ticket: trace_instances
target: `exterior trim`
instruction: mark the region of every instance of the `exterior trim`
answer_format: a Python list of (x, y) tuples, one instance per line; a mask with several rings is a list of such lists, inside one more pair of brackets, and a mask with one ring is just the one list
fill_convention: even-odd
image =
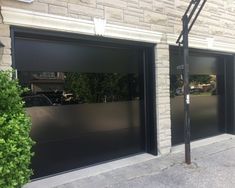
[[(52, 30), (89, 35), (97, 35), (96, 31), (96, 27), (94, 21), (90, 21), (61, 16), (53, 15), (51, 14), (41, 13), (25, 10), (7, 7), (2, 7), (1, 10), (3, 18), (3, 22), (10, 25), (27, 27), (34, 28)], [(130, 40), (137, 41), (155, 43), (159, 43), (162, 37), (162, 33), (145, 30), (127, 27), (115, 25), (107, 23), (104, 27), (104, 32), (102, 32), (102, 36), (105, 37), (113, 38)]]
[[(192, 48), (204, 49), (213, 51), (226, 52), (232, 53), (235, 52), (235, 44), (233, 43), (219, 42), (215, 40), (217, 39), (211, 38), (201, 38), (193, 36), (190, 36), (189, 39), (189, 47)], [(172, 34), (167, 34), (167, 42), (169, 45), (173, 45), (177, 46), (176, 41), (178, 37), (178, 35)]]

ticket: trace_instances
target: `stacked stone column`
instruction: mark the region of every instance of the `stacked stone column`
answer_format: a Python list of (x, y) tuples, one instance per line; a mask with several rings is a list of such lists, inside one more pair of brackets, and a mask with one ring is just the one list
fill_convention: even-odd
[(10, 33), (10, 29), (9, 25), (3, 24), (3, 22), (1, 18), (0, 19), (0, 41), (5, 47), (2, 49), (0, 49), (0, 52), (1, 50), (2, 54), (0, 54), (0, 70), (5, 70), (10, 69), (12, 64), (11, 49), (11, 42)]
[(169, 46), (166, 41), (166, 37), (164, 35), (161, 42), (162, 43), (157, 44), (155, 48), (155, 62), (156, 84), (156, 101), (157, 131), (158, 153), (161, 155), (167, 154), (170, 152), (171, 146), (171, 129), (170, 108), (170, 73), (169, 52)]

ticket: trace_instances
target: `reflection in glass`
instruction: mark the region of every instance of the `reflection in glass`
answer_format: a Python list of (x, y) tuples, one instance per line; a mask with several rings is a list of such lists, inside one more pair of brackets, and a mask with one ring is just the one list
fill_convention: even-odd
[[(191, 136), (192, 140), (209, 136), (219, 134), (222, 120), (219, 111), (221, 109), (220, 98), (220, 93), (217, 87), (220, 77), (216, 75), (191, 75), (189, 79), (190, 81), (190, 103), (191, 125)], [(171, 75), (171, 103), (172, 129), (172, 138), (173, 144), (178, 144), (184, 142), (184, 115), (183, 92), (184, 92), (182, 76), (178, 75)]]
[(67, 72), (42, 72), (18, 71), (18, 77), (22, 86), (29, 88), (29, 92), (25, 93), (23, 96), (27, 113), (31, 116), (32, 122), (31, 136), (37, 143), (34, 149), (35, 154), (32, 165), (35, 172), (35, 177), (43, 176), (98, 162), (112, 158), (143, 151), (144, 147), (143, 135), (141, 125), (141, 104), (139, 75), (133, 73), (129, 74), (121, 73), (89, 73)]
[(63, 105), (70, 104), (93, 103), (102, 103), (119, 101), (138, 100), (139, 98), (139, 83), (137, 74), (104, 73), (80, 73), (72, 72), (68, 73), (56, 72), (19, 72), (19, 79), (22, 86), (30, 88), (30, 92), (24, 94), (24, 98), (26, 103), (26, 107), (37, 106)]
[(115, 45), (112, 41), (107, 42), (95, 39), (89, 40), (79, 36), (72, 38), (62, 37), (59, 33), (56, 37), (47, 33), (43, 34), (25, 34), (17, 31), (14, 39), (15, 67), (18, 72), (19, 81), (23, 86), (27, 87), (31, 90), (23, 95), (27, 112), (31, 117), (32, 121), (31, 138), (37, 142), (33, 149), (35, 154), (32, 160), (32, 167), (34, 171), (34, 178), (48, 175), (89, 165), (100, 162), (133, 154), (144, 151), (145, 147), (144, 102), (144, 77), (142, 72), (143, 60), (143, 48), (119, 43)]
[[(225, 107), (225, 71), (224, 58), (223, 56), (207, 52), (198, 51), (190, 48), (189, 53), (189, 70), (190, 78), (189, 76), (190, 90), (190, 114), (191, 136), (191, 140), (199, 139), (217, 135), (225, 131), (225, 117), (224, 113)], [(183, 63), (183, 52), (177, 47), (170, 47), (170, 86), (171, 106), (172, 144), (174, 145), (179, 144), (184, 142), (184, 98), (183, 91), (184, 93), (182, 70), (176, 68)]]
[[(216, 75), (192, 75), (189, 77), (190, 87), (190, 94), (194, 96), (208, 96), (215, 95), (217, 94), (216, 83)], [(171, 78), (171, 97), (179, 96), (183, 95), (184, 91), (183, 84), (183, 80), (182, 75), (172, 75)]]

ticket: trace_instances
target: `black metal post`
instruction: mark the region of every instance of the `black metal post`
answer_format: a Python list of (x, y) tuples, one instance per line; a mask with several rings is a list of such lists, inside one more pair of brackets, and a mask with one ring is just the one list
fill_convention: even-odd
[(185, 161), (187, 164), (191, 164), (191, 160), (190, 141), (190, 95), (189, 76), (189, 57), (188, 38), (189, 30), (188, 25), (189, 19), (187, 14), (183, 16), (182, 22), (183, 20), (183, 47), (184, 73), (184, 107), (185, 111), (184, 124), (184, 130), (185, 148)]
[[(185, 150), (185, 161), (187, 164), (191, 164), (191, 160), (190, 137), (190, 96), (189, 75), (189, 54), (188, 37), (189, 33), (203, 8), (204, 7), (207, 0), (191, 0), (187, 9), (182, 19), (183, 25), (183, 29), (178, 38), (176, 42), (179, 46), (180, 47), (183, 43), (183, 54), (184, 64), (177, 67), (177, 69), (183, 69), (184, 71), (184, 130)], [(183, 38), (181, 42), (181, 40), (182, 36)], [(196, 14), (195, 16), (193, 15)]]

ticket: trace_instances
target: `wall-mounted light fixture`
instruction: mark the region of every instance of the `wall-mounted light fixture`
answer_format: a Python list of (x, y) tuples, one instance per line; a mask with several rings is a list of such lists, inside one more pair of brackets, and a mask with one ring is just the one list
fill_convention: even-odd
[(31, 3), (35, 0), (16, 0), (18, 1), (26, 3)]

